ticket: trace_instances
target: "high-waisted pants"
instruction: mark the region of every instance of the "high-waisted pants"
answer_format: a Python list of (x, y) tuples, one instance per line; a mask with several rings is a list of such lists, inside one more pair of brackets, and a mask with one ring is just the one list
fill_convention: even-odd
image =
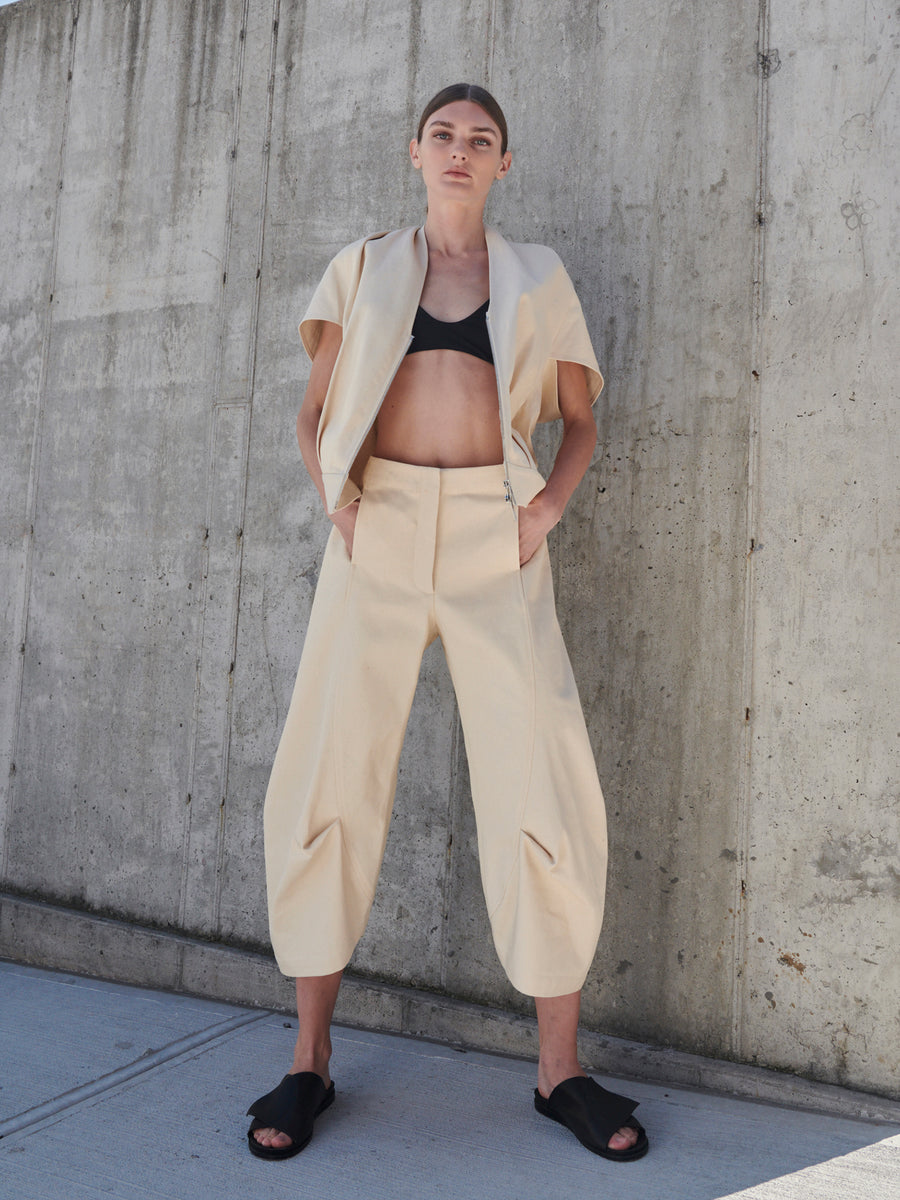
[(505, 498), (502, 466), (440, 469), (371, 458), (365, 472), (351, 558), (334, 528), (324, 556), (297, 681), (266, 795), (265, 840), (271, 939), (282, 973), (296, 977), (328, 974), (344, 968), (366, 926), (384, 853), (402, 742), (425, 647), (440, 636), (457, 697), (468, 757), (484, 892), (497, 954), (513, 986), (528, 995), (560, 996), (580, 989), (594, 956), (604, 905), (607, 847), (603, 799), (574, 679), (556, 616), (547, 544), (519, 568), (517, 520)]

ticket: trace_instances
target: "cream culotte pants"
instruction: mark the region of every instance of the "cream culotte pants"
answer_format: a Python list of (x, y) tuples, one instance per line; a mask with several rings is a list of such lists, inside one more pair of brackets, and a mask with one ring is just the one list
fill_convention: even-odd
[(368, 920), (385, 847), (402, 742), (424, 649), (440, 635), (457, 697), (468, 755), (484, 893), (498, 956), (513, 986), (528, 995), (557, 996), (580, 989), (593, 958), (602, 918), (607, 854), (604, 804), (573, 675), (557, 622), (547, 544), (520, 570), (517, 527), (504, 494), (502, 466), (435, 469), (371, 458), (366, 468), (351, 560), (337, 529), (332, 530), (322, 567), (294, 693), (272, 771), (265, 807), (265, 840), (271, 940), (282, 972), (295, 977), (328, 974), (346, 966)]

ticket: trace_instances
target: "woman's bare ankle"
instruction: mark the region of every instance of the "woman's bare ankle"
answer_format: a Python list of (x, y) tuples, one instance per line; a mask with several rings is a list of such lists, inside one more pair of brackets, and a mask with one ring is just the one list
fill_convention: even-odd
[(576, 1076), (585, 1076), (585, 1072), (576, 1058), (570, 1056), (547, 1058), (541, 1057), (538, 1067), (538, 1090), (546, 1099), (560, 1082)]
[(293, 1061), (290, 1073), (311, 1072), (321, 1076), (327, 1088), (330, 1084), (329, 1064), (332, 1052), (330, 1040), (328, 1042), (315, 1047), (297, 1046), (294, 1053)]

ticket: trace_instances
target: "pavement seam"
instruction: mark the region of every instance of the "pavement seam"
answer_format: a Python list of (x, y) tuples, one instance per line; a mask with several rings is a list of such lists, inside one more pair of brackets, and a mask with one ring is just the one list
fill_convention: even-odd
[(270, 1018), (273, 1013), (266, 1011), (241, 1014), (177, 1040), (130, 1063), (92, 1081), (69, 1090), (55, 1097), (0, 1122), (0, 1139), (37, 1125), (48, 1119), (91, 1099), (110, 1091), (134, 1078), (175, 1060), (242, 1028)]

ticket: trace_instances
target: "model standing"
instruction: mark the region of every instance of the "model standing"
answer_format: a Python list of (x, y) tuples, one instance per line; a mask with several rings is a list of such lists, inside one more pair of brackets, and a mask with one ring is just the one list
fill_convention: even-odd
[[(428, 204), (424, 226), (363, 239), (336, 255), (316, 291), (299, 330), (313, 364), (297, 427), (300, 450), (332, 523), (292, 702), (266, 797), (265, 836), (271, 937), (281, 971), (296, 978), (299, 1029), (292, 1068), (275, 1090), (251, 1105), (250, 1150), (264, 1158), (288, 1158), (309, 1142), (315, 1118), (332, 1103), (330, 1024), (342, 975), (369, 916), (387, 835), (400, 750), (425, 646), (440, 636), (457, 695), (469, 762), (485, 897), (498, 956), (514, 987), (534, 997), (541, 1040), (535, 1108), (570, 1128), (589, 1149), (610, 1159), (631, 1160), (647, 1152), (647, 1137), (632, 1115), (636, 1103), (602, 1089), (581, 1070), (576, 1051), (580, 991), (593, 957), (602, 919), (606, 865), (604, 805), (575, 684), (556, 619), (546, 535), (556, 525), (591, 459), (596, 437), (591, 407), (603, 384), (576, 295), (557, 255), (543, 246), (511, 244), (482, 222), (488, 192), (510, 169), (506, 122), (493, 96), (472, 84), (447, 87), (426, 106), (410, 149), (413, 166), (423, 174)], [(530, 443), (535, 423), (561, 417), (565, 432), (547, 483), (537, 471)]]

